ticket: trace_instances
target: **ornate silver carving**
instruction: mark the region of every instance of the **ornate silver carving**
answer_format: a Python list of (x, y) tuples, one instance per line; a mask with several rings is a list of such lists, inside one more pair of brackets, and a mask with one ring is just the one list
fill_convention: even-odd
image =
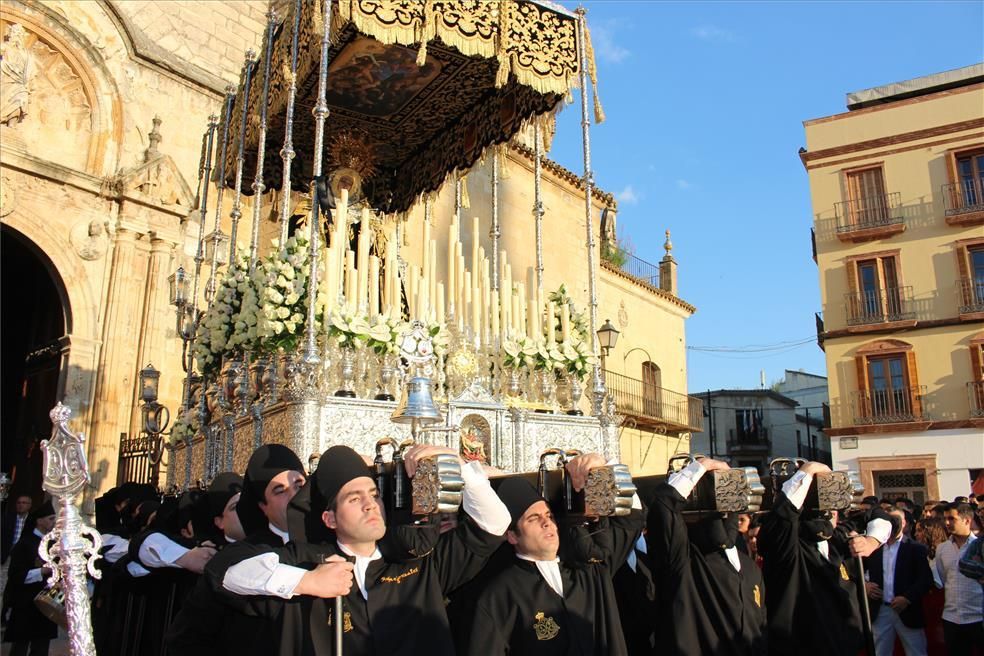
[(56, 523), (54, 529), (43, 538), (38, 550), (40, 558), (51, 567), (52, 573), (48, 581), (49, 587), (62, 586), (71, 652), (75, 656), (95, 656), (86, 574), (97, 579), (102, 575), (95, 567), (101, 545), (100, 534), (84, 523), (75, 504), (76, 496), (82, 492), (90, 480), (83, 445), (84, 437), (71, 432), (67, 425), (72, 411), (59, 402), (49, 414), (53, 425), (51, 438), (42, 442), (44, 480), (42, 487), (56, 499)]
[[(273, 40), (277, 22), (277, 15), (271, 5), (267, 15), (268, 20), (265, 41), (263, 84), (260, 105), (260, 121), (257, 145), (256, 171), (252, 185), (252, 189), (254, 193), (249, 262), (249, 267), (251, 272), (255, 269), (258, 253), (262, 197), (265, 187), (262, 176), (265, 161), (266, 137), (268, 122), (268, 106)], [(243, 103), (244, 117), (248, 107), (248, 94), (244, 90)]]

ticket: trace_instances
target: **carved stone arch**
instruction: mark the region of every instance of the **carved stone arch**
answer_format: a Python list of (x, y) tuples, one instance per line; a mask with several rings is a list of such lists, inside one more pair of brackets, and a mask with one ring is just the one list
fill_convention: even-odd
[(869, 355), (883, 353), (911, 351), (913, 347), (910, 343), (896, 339), (883, 339), (870, 342), (862, 346), (857, 349), (857, 355)]
[(106, 66), (98, 49), (64, 17), (46, 5), (18, 5), (16, 9), (5, 3), (0, 11), (0, 31), (5, 37), (11, 24), (20, 24), (26, 32), (25, 47), (31, 57), (34, 70), (30, 78), (27, 114), (21, 122), (5, 129), (5, 137), (15, 136), (19, 146), (35, 157), (99, 177), (113, 174), (118, 167), (123, 132), (122, 105), (115, 79)]

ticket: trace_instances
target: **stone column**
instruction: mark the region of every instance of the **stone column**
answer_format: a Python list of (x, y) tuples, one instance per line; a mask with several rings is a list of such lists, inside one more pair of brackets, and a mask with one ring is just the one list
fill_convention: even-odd
[(91, 439), (88, 458), (94, 489), (108, 489), (116, 484), (120, 433), (128, 432), (137, 367), (137, 348), (141, 317), (140, 312), (134, 309), (142, 307), (145, 268), (136, 244), (136, 235), (131, 229), (119, 228), (116, 233), (102, 337), (103, 348), (96, 380)]

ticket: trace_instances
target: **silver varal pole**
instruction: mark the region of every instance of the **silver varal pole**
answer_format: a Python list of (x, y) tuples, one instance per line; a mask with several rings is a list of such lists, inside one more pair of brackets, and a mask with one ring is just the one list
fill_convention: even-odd
[(499, 222), (499, 182), (501, 161), (500, 156), (500, 145), (493, 146), (492, 169), (491, 175), (492, 183), (492, 218), (490, 232), (490, 238), (492, 243), (491, 264), (491, 278), (490, 283), (492, 292), (498, 292), (499, 288), (499, 243), (501, 234)]
[(542, 297), (543, 291), (543, 275), (542, 224), (544, 213), (544, 205), (542, 199), (542, 174), (543, 140), (541, 131), (540, 120), (534, 119), (534, 201), (533, 212), (535, 227), (536, 273), (536, 281), (538, 297)]
[(290, 71), (285, 122), (285, 137), (280, 154), (282, 161), (282, 180), (280, 192), (280, 235), (279, 248), (284, 249), (288, 238), (290, 211), (291, 172), (292, 162), (295, 156), (292, 138), (297, 86), (296, 81), (298, 54), (298, 45), (302, 5), (301, 0), (295, 0), (292, 13), (292, 31), (290, 51)]
[(99, 533), (84, 523), (76, 505), (76, 498), (90, 482), (83, 436), (72, 432), (67, 425), (72, 410), (59, 402), (49, 414), (53, 425), (51, 438), (41, 442), (43, 457), (43, 488), (54, 497), (56, 512), (56, 524), (52, 531), (43, 537), (38, 550), (39, 556), (53, 570), (48, 582), (49, 588), (60, 585), (63, 591), (71, 656), (96, 656), (90, 613), (90, 600), (87, 587), (87, 575), (99, 580), (101, 572), (94, 568), (102, 545)]
[[(586, 8), (577, 8), (578, 22), (578, 50), (581, 93), (582, 136), (584, 171), (583, 182), (585, 198), (585, 223), (587, 243), (587, 263), (589, 271), (589, 327), (593, 354), (599, 354), (599, 343), (597, 333), (597, 288), (595, 261), (595, 242), (592, 213), (593, 174), (590, 161), (590, 137), (589, 130), (590, 122), (588, 104), (588, 65), (586, 53)], [(599, 363), (593, 366), (592, 379), (592, 406), (593, 414), (600, 417), (604, 412), (606, 390)]]
[(262, 199), (265, 188), (263, 177), (265, 162), (266, 139), (268, 123), (268, 108), (273, 39), (277, 20), (277, 13), (271, 8), (267, 13), (268, 20), (267, 31), (265, 43), (262, 92), (260, 99), (260, 122), (258, 134), (256, 164), (254, 179), (252, 184), (253, 198), (253, 209), (249, 258), (249, 267), (251, 274), (255, 269), (258, 257), (259, 239)]
[(231, 220), (230, 238), (228, 254), (229, 263), (235, 262), (235, 257), (239, 223), (242, 216), (242, 196), (241, 192), (243, 172), (245, 163), (245, 141), (251, 84), (252, 70), (256, 55), (252, 49), (247, 49), (240, 77), (240, 87), (242, 91), (242, 104), (237, 143), (237, 153), (232, 210), (230, 214)]
[(304, 355), (303, 359), (306, 365), (312, 366), (320, 363), (316, 340), (316, 302), (318, 286), (318, 267), (320, 220), (320, 205), (317, 201), (317, 179), (322, 175), (325, 123), (329, 113), (326, 99), (327, 87), (328, 58), (330, 46), (331, 16), (331, 0), (322, 0), (323, 26), (318, 85), (318, 97), (312, 112), (315, 118), (315, 133), (313, 157), (313, 177), (310, 189), (312, 205), (309, 227), (309, 258), (308, 301)]
[[(216, 206), (214, 218), (214, 228), (212, 236), (216, 237), (221, 231), (222, 202), (224, 193), (225, 181), (225, 165), (228, 152), (229, 130), (229, 125), (231, 118), (232, 106), (235, 96), (235, 87), (229, 86), (226, 94), (220, 157), (217, 167), (216, 194)], [(219, 248), (218, 241), (213, 241), (212, 248), (209, 278), (205, 288), (206, 300), (210, 307), (215, 295), (217, 282), (216, 278)], [(229, 265), (233, 264), (234, 260), (230, 258)]]

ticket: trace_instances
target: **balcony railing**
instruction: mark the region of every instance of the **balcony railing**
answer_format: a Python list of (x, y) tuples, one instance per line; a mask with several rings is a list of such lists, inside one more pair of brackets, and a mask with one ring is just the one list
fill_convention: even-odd
[(852, 326), (911, 320), (915, 318), (915, 314), (911, 307), (912, 303), (912, 286), (904, 286), (863, 291), (851, 294), (845, 294), (845, 298), (847, 314), (847, 323)]
[(949, 217), (978, 212), (984, 212), (984, 185), (980, 179), (947, 184), (942, 186), (942, 192), (944, 200), (945, 216)]
[(855, 425), (861, 425), (915, 422), (923, 419), (922, 398), (925, 394), (926, 386), (915, 386), (890, 390), (868, 390), (853, 392), (851, 396), (851, 404)]
[(610, 371), (605, 371), (606, 387), (613, 400), (619, 413), (643, 419), (646, 423), (665, 424), (669, 427), (698, 432), (703, 429), (703, 403), (701, 399), (676, 392)]
[(768, 436), (768, 429), (762, 428), (751, 432), (745, 431), (738, 432), (734, 429), (729, 429), (727, 444), (729, 452), (746, 450), (751, 451), (759, 451), (763, 449), (767, 451), (771, 448), (771, 443)]
[(959, 310), (960, 314), (964, 314), (984, 312), (984, 278), (960, 278), (957, 283), (960, 301), (960, 306)]
[(824, 346), (825, 334), (825, 324), (821, 313), (815, 313), (816, 330), (817, 344), (821, 350), (825, 350)]
[(984, 418), (984, 381), (975, 381), (967, 383), (967, 387), (970, 401), (970, 416), (974, 418)]
[(849, 233), (876, 228), (903, 224), (904, 220), (901, 205), (901, 198), (900, 191), (886, 194), (866, 196), (856, 199), (835, 203), (835, 211), (837, 218), (837, 233)]
[(660, 289), (659, 266), (636, 257), (624, 250), (602, 244), (602, 261), (632, 278), (658, 289)]

